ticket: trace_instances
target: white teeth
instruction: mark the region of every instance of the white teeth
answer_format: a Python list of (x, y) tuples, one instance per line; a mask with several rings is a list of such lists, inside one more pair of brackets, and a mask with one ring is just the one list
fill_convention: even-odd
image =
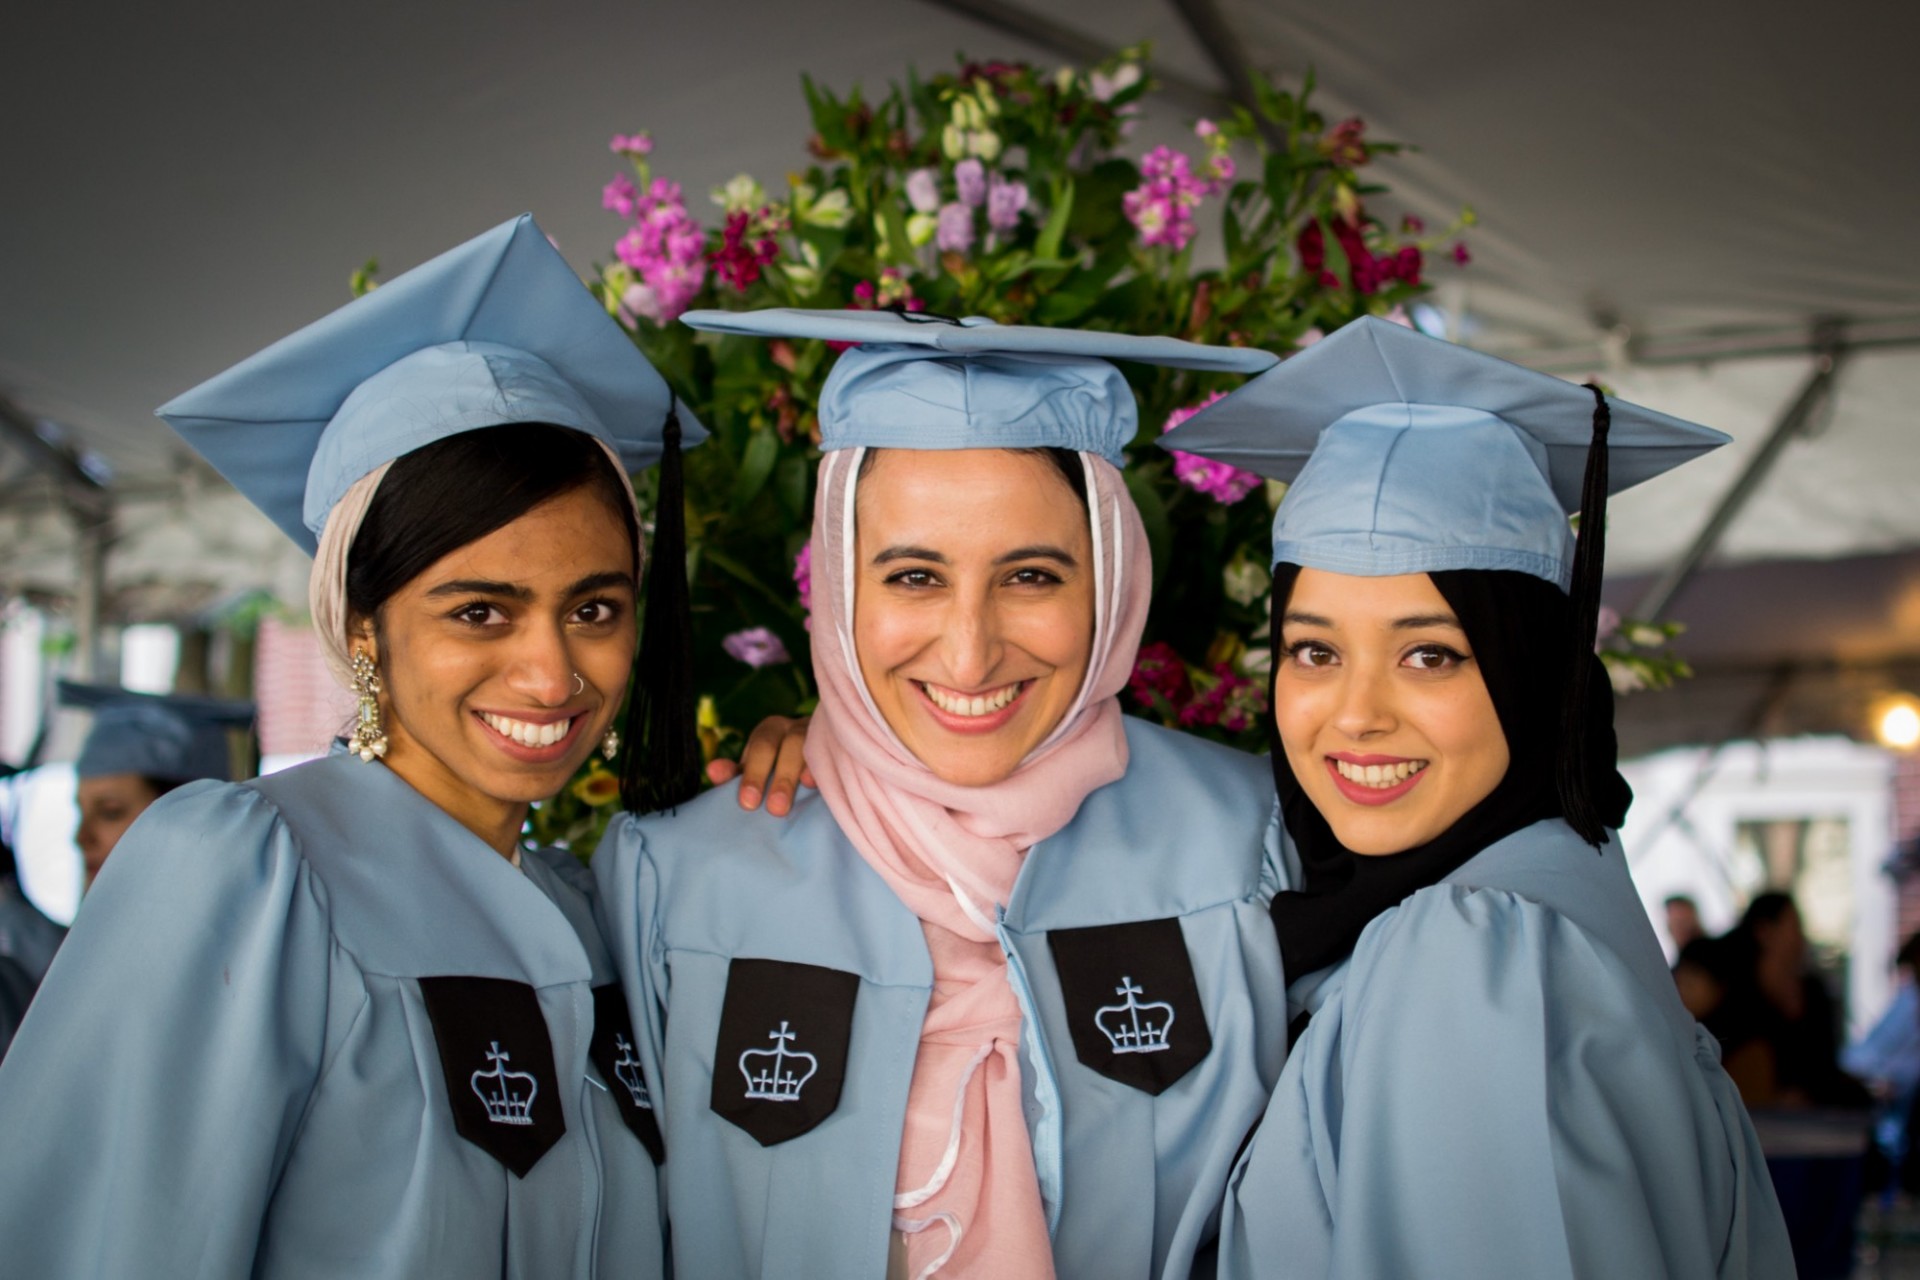
[(951, 714), (967, 717), (979, 717), (1001, 710), (1013, 701), (1024, 687), (1024, 682), (1018, 682), (983, 695), (966, 695), (950, 693), (932, 684), (922, 683), (921, 687), (937, 707)]
[(540, 748), (550, 746), (564, 738), (572, 726), (573, 718), (544, 724), (536, 724), (489, 713), (481, 713), (483, 720), (498, 732), (527, 747)]
[(1357, 765), (1335, 758), (1332, 763), (1343, 778), (1369, 788), (1384, 789), (1398, 785), (1427, 766), (1428, 762), (1417, 760), (1407, 760), (1387, 765)]

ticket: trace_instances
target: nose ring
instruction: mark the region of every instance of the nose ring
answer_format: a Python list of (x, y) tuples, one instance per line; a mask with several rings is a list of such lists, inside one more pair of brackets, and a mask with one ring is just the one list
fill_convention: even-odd
[(583, 677), (577, 672), (573, 674), (576, 682), (575, 694), (578, 695), (584, 692), (585, 684)]

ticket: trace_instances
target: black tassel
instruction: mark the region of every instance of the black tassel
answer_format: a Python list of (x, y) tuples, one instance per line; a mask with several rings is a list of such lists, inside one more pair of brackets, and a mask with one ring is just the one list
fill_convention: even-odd
[(626, 737), (631, 745), (621, 768), (621, 798), (628, 811), (644, 814), (674, 807), (698, 794), (703, 760), (698, 739), (689, 587), (686, 574), (686, 524), (680, 424), (675, 401), (665, 423), (655, 508), (655, 526), (646, 585), (642, 635), (626, 722)]
[(1582, 492), (1579, 525), (1570, 592), (1573, 620), (1573, 646), (1566, 699), (1563, 705), (1563, 747), (1558, 764), (1557, 785), (1566, 822), (1585, 840), (1598, 848), (1606, 841), (1605, 826), (1592, 794), (1591, 775), (1596, 762), (1590, 758), (1589, 711), (1596, 673), (1604, 679), (1604, 665), (1594, 658), (1605, 555), (1606, 507), (1609, 488), (1609, 457), (1610, 407), (1600, 386), (1586, 384), (1596, 400)]

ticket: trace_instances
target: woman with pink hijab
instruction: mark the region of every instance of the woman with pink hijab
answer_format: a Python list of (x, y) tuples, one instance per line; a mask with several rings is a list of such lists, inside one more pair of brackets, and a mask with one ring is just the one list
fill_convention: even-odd
[(1279, 1072), (1286, 1044), (1281, 968), (1262, 881), (1273, 787), (1264, 761), (1123, 716), (1118, 704), (1147, 618), (1152, 571), (1145, 533), (1116, 465), (1138, 426), (1133, 395), (1110, 359), (1252, 373), (1273, 363), (1267, 353), (1145, 338), (861, 312), (689, 313), (696, 329), (850, 342), (824, 385), (813, 550), (814, 665), (821, 698), (804, 749), (818, 788), (778, 824), (741, 811), (733, 794), (709, 794), (674, 813), (619, 820), (594, 861), (611, 941), (639, 1038), (622, 1079), (659, 1123), (673, 1264), (680, 1277), (1166, 1276), (1208, 1274), (1226, 1173)]

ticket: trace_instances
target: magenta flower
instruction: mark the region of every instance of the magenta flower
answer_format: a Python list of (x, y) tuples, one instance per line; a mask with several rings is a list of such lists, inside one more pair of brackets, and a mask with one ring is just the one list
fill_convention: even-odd
[(644, 131), (631, 135), (613, 135), (608, 146), (611, 152), (635, 157), (644, 157), (652, 151), (653, 143), (649, 134)]
[(793, 575), (802, 609), (809, 614), (804, 624), (810, 632), (811, 626), (811, 543), (810, 538), (800, 549), (795, 558)]
[(1219, 126), (1210, 119), (1201, 118), (1194, 124), (1194, 134), (1204, 139), (1210, 139), (1219, 134)]
[(1464, 266), (1470, 263), (1472, 259), (1467, 247), (1463, 242), (1456, 242), (1451, 251), (1452, 260), (1458, 265)]
[(665, 325), (690, 307), (704, 285), (707, 271), (705, 232), (685, 209), (679, 185), (657, 178), (644, 194), (636, 194), (633, 203), (634, 224), (615, 245), (615, 254), (639, 279), (622, 294), (622, 305), (631, 313)]
[[(1185, 664), (1175, 649), (1165, 642), (1155, 642), (1144, 646), (1138, 652), (1134, 669), (1129, 678), (1129, 691), (1139, 704), (1152, 708), (1180, 711), (1192, 697), (1192, 689)], [(1165, 702), (1166, 708), (1159, 708), (1159, 702)]]
[(917, 213), (930, 214), (937, 210), (941, 202), (937, 173), (933, 168), (919, 168), (910, 173), (906, 181), (905, 190), (910, 205)]
[(1208, 178), (1195, 176), (1188, 156), (1163, 145), (1143, 155), (1140, 166), (1143, 183), (1123, 197), (1123, 211), (1136, 228), (1144, 245), (1168, 245), (1177, 250), (1185, 249), (1197, 232), (1192, 213), (1205, 196), (1218, 194), (1233, 171), (1231, 159), (1221, 154), (1211, 158)]
[(759, 279), (763, 267), (775, 260), (780, 252), (777, 241), (763, 232), (771, 225), (766, 209), (757, 212), (739, 211), (727, 215), (720, 247), (708, 255), (717, 275), (741, 293)]
[(791, 657), (780, 638), (766, 627), (753, 627), (727, 635), (721, 641), (723, 650), (737, 660), (755, 669), (790, 661)]
[(951, 202), (941, 207), (938, 213), (935, 243), (939, 251), (964, 253), (971, 248), (975, 235), (972, 210), (963, 203)]
[(1403, 234), (1416, 235), (1422, 234), (1425, 229), (1425, 221), (1416, 215), (1408, 214), (1403, 217), (1401, 226)]
[(1236, 674), (1228, 663), (1220, 663), (1214, 669), (1216, 682), (1180, 711), (1179, 722), (1182, 726), (1213, 725), (1234, 733), (1243, 732), (1256, 726), (1267, 709), (1266, 693), (1258, 682)]
[[(1189, 487), (1212, 498), (1223, 505), (1232, 505), (1243, 499), (1262, 483), (1259, 476), (1224, 463), (1176, 450), (1170, 450), (1176, 478)], [(1224, 393), (1216, 392), (1199, 404), (1175, 410), (1168, 417), (1162, 429), (1163, 434), (1191, 418), (1201, 410), (1221, 399)]]
[(634, 215), (641, 195), (634, 183), (623, 174), (609, 182), (603, 190), (603, 208), (617, 213), (623, 218), (631, 219)]
[(1024, 182), (1006, 180), (996, 173), (991, 180), (987, 197), (987, 219), (990, 227), (998, 231), (1008, 231), (1017, 226), (1022, 212), (1030, 201), (1029, 189)]
[(977, 158), (967, 158), (955, 165), (954, 174), (958, 198), (961, 203), (969, 207), (978, 207), (986, 200), (987, 184), (983, 163)]

